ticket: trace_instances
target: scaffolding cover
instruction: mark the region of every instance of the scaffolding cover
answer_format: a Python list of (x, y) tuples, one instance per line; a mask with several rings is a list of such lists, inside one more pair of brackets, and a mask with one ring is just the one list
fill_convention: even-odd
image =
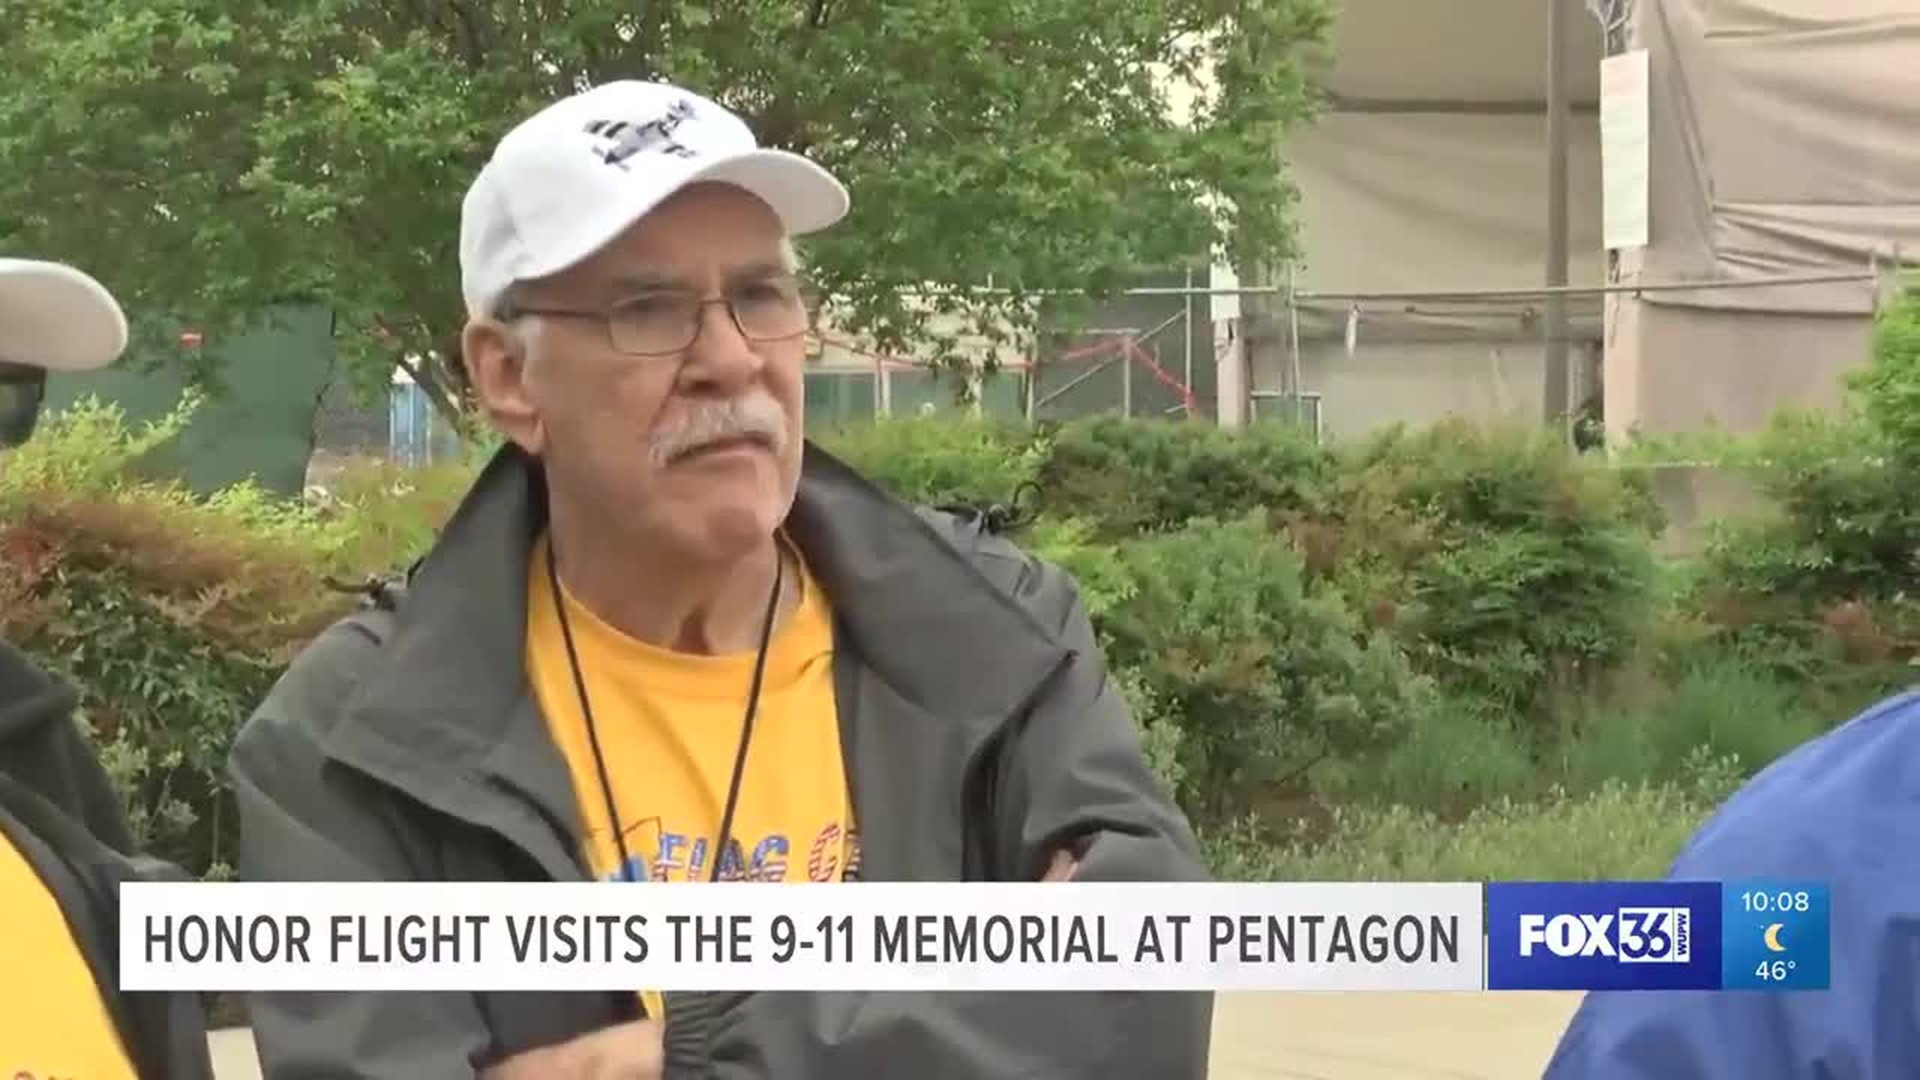
[[(1897, 244), (1908, 259), (1920, 254), (1920, 43), (1920, 7), (1907, 0), (1637, 0), (1632, 44), (1650, 50), (1652, 129), (1651, 245), (1644, 254), (1643, 281), (1745, 279), (1867, 269), (1875, 252), (1885, 258)], [(1649, 302), (1721, 309), (1826, 315), (1865, 314), (1873, 305), (1871, 284), (1843, 283), (1646, 294)]]
[[(1306, 292), (1391, 293), (1511, 289), (1543, 281), (1548, 213), (1540, 115), (1364, 112), (1332, 112), (1297, 134), (1288, 150), (1289, 169), (1302, 194), (1300, 288)], [(1362, 343), (1389, 341), (1465, 342), (1538, 341), (1543, 300), (1538, 296), (1516, 299), (1361, 299), (1358, 336)], [(1605, 282), (1607, 260), (1601, 247), (1599, 135), (1594, 113), (1576, 113), (1570, 134), (1570, 283), (1595, 287)], [(1343, 338), (1352, 302), (1339, 299), (1301, 304), (1303, 338)], [(1580, 339), (1598, 338), (1600, 301), (1590, 295), (1570, 298), (1571, 332)]]

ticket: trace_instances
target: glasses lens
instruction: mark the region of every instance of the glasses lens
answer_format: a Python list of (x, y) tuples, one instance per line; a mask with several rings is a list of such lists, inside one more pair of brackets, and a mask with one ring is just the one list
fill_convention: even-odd
[(693, 339), (699, 318), (699, 303), (694, 297), (669, 292), (633, 298), (616, 306), (611, 313), (609, 329), (614, 347), (623, 352), (646, 355), (673, 353), (686, 348)]
[[(613, 345), (618, 351), (641, 355), (660, 355), (678, 352), (690, 346), (697, 336), (703, 305), (696, 295), (685, 293), (666, 292), (635, 297), (616, 306), (610, 314), (609, 329)], [(780, 278), (742, 286), (728, 298), (742, 335), (753, 341), (778, 341), (796, 336), (810, 328), (812, 301), (804, 287), (796, 280)]]
[(744, 335), (754, 340), (780, 340), (800, 334), (810, 327), (810, 303), (799, 283), (790, 279), (773, 279), (746, 286), (733, 298), (734, 309)]

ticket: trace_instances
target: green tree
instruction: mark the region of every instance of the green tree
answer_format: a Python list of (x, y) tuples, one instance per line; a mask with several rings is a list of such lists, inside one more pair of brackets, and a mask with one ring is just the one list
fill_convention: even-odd
[[(1215, 244), (1261, 259), (1286, 251), (1292, 190), (1276, 161), (1280, 134), (1314, 108), (1301, 60), (1325, 35), (1325, 0), (731, 0), (631, 4), (630, 0), (0, 0), (9, 72), (0, 90), (0, 249), (46, 251), (93, 267), (141, 316), (189, 319), (215, 335), (279, 300), (318, 298), (335, 308), (339, 343), (366, 388), (411, 355), (436, 358), (418, 377), (445, 404), (446, 384), (434, 369), (455, 353), (460, 323), (455, 246), (460, 196), (494, 142), (514, 120), (573, 88), (618, 77), (665, 78), (702, 90), (744, 113), (764, 143), (809, 153), (841, 174), (856, 194), (854, 218), (804, 251), (811, 269), (836, 298), (836, 320), (894, 350), (944, 340), (903, 290), (942, 285), (936, 307), (980, 326), (996, 315), (1030, 328), (1035, 289), (1109, 289), (1134, 271), (1189, 260)], [(1200, 85), (1207, 58), (1219, 57), (1219, 75), (1188, 126), (1169, 118), (1168, 87)], [(1244, 40), (1262, 41), (1260, 64), (1249, 63)]]

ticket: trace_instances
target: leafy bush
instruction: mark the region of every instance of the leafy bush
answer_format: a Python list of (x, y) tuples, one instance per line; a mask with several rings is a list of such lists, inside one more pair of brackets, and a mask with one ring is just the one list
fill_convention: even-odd
[(1143, 422), (1110, 415), (1070, 422), (1055, 429), (1041, 476), (1047, 509), (1096, 523), (1103, 538), (1114, 539), (1174, 528), (1198, 518), (1234, 519), (1254, 509), (1325, 510), (1334, 468), (1331, 456), (1307, 435), (1287, 425), (1261, 425), (1236, 433), (1197, 423)]
[(1920, 621), (1914, 618), (1911, 598), (1920, 596), (1920, 291), (1910, 290), (1877, 317), (1871, 363), (1848, 379), (1849, 407), (1837, 416), (1785, 412), (1737, 458), (1778, 506), (1777, 514), (1715, 531), (1689, 588), (1688, 605), (1703, 612), (1738, 646), (1772, 657), (1778, 671), (1801, 678), (1822, 679), (1851, 663), (1903, 661), (1920, 651)]
[(1005, 504), (1014, 499), (1023, 485), (1037, 478), (1047, 447), (1024, 428), (960, 415), (928, 418), (887, 418), (846, 426), (818, 436), (820, 445), (896, 496), (908, 502), (926, 505), (965, 503), (980, 505)]
[(1181, 749), (1184, 737), (1181, 718), (1145, 675), (1134, 669), (1120, 668), (1113, 671), (1112, 676), (1129, 703), (1132, 716), (1141, 730), (1144, 750), (1149, 764), (1170, 792), (1180, 793), (1187, 790), (1187, 776), (1182, 761)]
[(1400, 805), (1447, 814), (1459, 814), (1497, 798), (1537, 791), (1540, 787), (1541, 769), (1533, 748), (1516, 733), (1512, 718), (1479, 702), (1443, 695), (1397, 738), (1375, 755), (1341, 757), (1327, 763), (1311, 785), (1320, 802), (1335, 805)]
[[(1446, 424), (1415, 434), (1392, 430), (1366, 443), (1351, 458), (1335, 550), (1321, 554), (1322, 564), (1342, 567), (1338, 580), (1378, 623), (1389, 622), (1418, 665), (1456, 693), (1478, 697), (1511, 714), (1530, 715), (1556, 680), (1581, 680), (1609, 669), (1628, 656), (1652, 609), (1655, 562), (1649, 541), (1658, 521), (1647, 492), (1624, 474), (1593, 467), (1544, 434)], [(1358, 567), (1374, 571), (1357, 594)]]
[(1082, 602), (1098, 628), (1119, 605), (1133, 598), (1138, 588), (1131, 568), (1116, 545), (1101, 543), (1096, 539), (1094, 526), (1080, 519), (1043, 518), (1029, 525), (1017, 539), (1028, 551), (1061, 567), (1075, 578)]
[(152, 850), (197, 872), (209, 872), (231, 851), (233, 819), (223, 811), (221, 771), (229, 737), (266, 692), (294, 649), (345, 608), (344, 599), (321, 585), (317, 552), (261, 533), (239, 530), (230, 511), (161, 493), (130, 491), (115, 497), (67, 500), (50, 495), (38, 505), (0, 518), (0, 550), (7, 553), (0, 632), (80, 689), (83, 715), (120, 787), (138, 835)]
[(1248, 804), (1261, 793), (1301, 777), (1314, 765), (1340, 755), (1366, 753), (1394, 738), (1427, 706), (1429, 687), (1408, 669), (1398, 649), (1383, 634), (1367, 631), (1338, 595), (1308, 591), (1299, 555), (1255, 515), (1224, 523), (1201, 518), (1176, 531), (1143, 538), (1120, 549), (1136, 590), (1111, 613), (1105, 624), (1113, 662), (1133, 670), (1181, 721), (1178, 764), (1189, 804), (1211, 814)]
[(0, 460), (0, 633), (80, 689), (82, 717), (121, 789), (138, 837), (149, 849), (198, 873), (215, 873), (232, 851), (234, 820), (225, 808), (222, 774), (227, 743), (298, 647), (348, 606), (347, 598), (327, 588), (322, 579), (337, 553), (351, 547), (364, 516), (334, 518), (243, 485), (203, 499), (174, 484), (139, 475), (141, 459), (184, 427), (195, 403), (189, 399), (162, 421), (131, 431), (119, 410), (88, 402), (47, 418), (31, 442)]
[(1459, 692), (1482, 696), (1505, 710), (1531, 711), (1551, 684), (1601, 673), (1624, 657), (1645, 618), (1654, 574), (1650, 538), (1660, 523), (1650, 493), (1635, 475), (1597, 468), (1541, 434), (1449, 424), (1421, 433), (1390, 431), (1350, 451), (1332, 451), (1285, 424), (1232, 432), (1206, 425), (1103, 416), (1061, 424), (1040, 438), (1000, 425), (956, 418), (890, 420), (829, 434), (823, 443), (902, 497), (921, 502), (1004, 501), (1028, 479), (1039, 478), (1043, 519), (1032, 528), (1084, 555), (1073, 569), (1095, 595), (1109, 587), (1126, 590), (1098, 549), (1203, 519), (1228, 520), (1259, 511), (1281, 528), (1301, 554), (1309, 589), (1325, 584), (1343, 593), (1370, 626), (1389, 628), (1425, 670)]
[(1920, 284), (1904, 289), (1876, 316), (1870, 365), (1848, 377), (1847, 385), (1866, 421), (1887, 440), (1896, 453), (1909, 461), (1920, 460)]
[(1920, 471), (1910, 468), (1890, 439), (1857, 419), (1783, 413), (1760, 441), (1763, 452), (1759, 483), (1780, 509), (1774, 519), (1720, 536), (1709, 550), (1709, 564), (1720, 572), (1720, 585), (1741, 592), (1783, 593), (1805, 600), (1839, 597), (1886, 596), (1906, 591), (1920, 582)]
[(312, 541), (324, 551), (330, 571), (351, 581), (395, 571), (426, 552), (477, 476), (479, 462), (466, 460), (410, 468), (379, 461), (360, 463), (343, 471), (312, 511)]
[(1563, 710), (1564, 729), (1544, 770), (1576, 792), (1591, 792), (1613, 781), (1684, 782), (1684, 762), (1690, 753), (1706, 753), (1744, 777), (1838, 722), (1843, 716), (1808, 706), (1789, 684), (1772, 675), (1765, 666), (1734, 652), (1692, 657), (1637, 702), (1620, 698), (1589, 698), (1570, 701)]
[(89, 396), (67, 409), (45, 416), (26, 445), (7, 451), (0, 465), (0, 512), (52, 491), (71, 496), (114, 492), (138, 480), (138, 465), (151, 453), (181, 433), (197, 410), (198, 398), (189, 394), (169, 413), (135, 431), (128, 428), (123, 409)]

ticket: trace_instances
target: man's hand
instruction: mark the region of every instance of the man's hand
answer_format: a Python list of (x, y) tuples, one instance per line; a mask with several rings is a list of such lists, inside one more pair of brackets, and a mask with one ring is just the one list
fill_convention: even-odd
[(663, 1070), (662, 1026), (658, 1021), (642, 1019), (613, 1026), (551, 1047), (545, 1047), (516, 1055), (481, 1071), (479, 1080), (660, 1080)]
[(1065, 882), (1070, 880), (1078, 870), (1079, 863), (1072, 853), (1064, 850), (1055, 853), (1048, 869), (1041, 880), (1047, 883)]

